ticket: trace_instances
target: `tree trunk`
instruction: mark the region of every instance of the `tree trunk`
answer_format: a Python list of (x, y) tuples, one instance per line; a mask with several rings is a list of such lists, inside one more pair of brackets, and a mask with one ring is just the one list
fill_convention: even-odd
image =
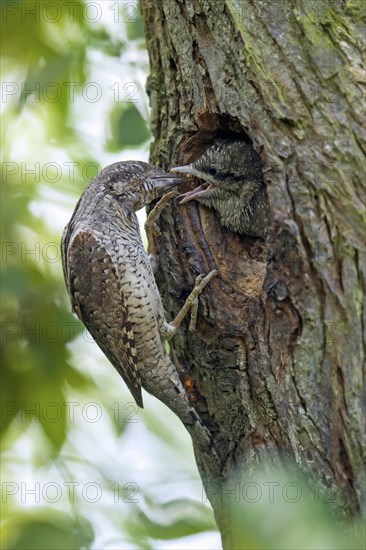
[[(195, 160), (218, 136), (240, 135), (250, 140), (262, 159), (272, 218), (267, 241), (241, 236), (221, 227), (214, 212), (193, 202), (180, 206), (176, 199), (161, 217), (159, 284), (168, 314), (174, 317), (198, 274), (216, 268), (220, 273), (201, 294), (197, 332), (192, 335), (185, 324), (171, 343), (171, 353), (193, 404), (214, 436), (216, 447), (222, 460), (222, 483), (233, 478), (237, 464), (246, 475), (259, 463), (280, 463), (289, 458), (324, 489), (336, 488), (339, 508), (348, 515), (360, 511), (364, 464), (363, 373), (365, 350), (363, 335), (365, 252), (363, 246), (364, 153), (365, 149), (363, 88), (365, 77), (360, 64), (364, 48), (361, 23), (362, 0), (338, 1), (178, 0), (141, 0), (151, 67), (148, 85), (152, 110), (152, 128), (155, 138), (150, 161), (166, 169)], [(210, 495), (225, 547), (233, 545), (226, 530), (219, 497)]]

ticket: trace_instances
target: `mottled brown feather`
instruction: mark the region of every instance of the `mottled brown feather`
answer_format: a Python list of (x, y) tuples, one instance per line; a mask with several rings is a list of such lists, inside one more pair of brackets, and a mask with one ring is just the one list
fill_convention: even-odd
[(128, 307), (124, 298), (119, 274), (108, 250), (98, 237), (90, 230), (77, 233), (68, 244), (67, 258), (63, 250), (63, 260), (70, 297), (73, 309), (104, 353), (120, 374), (126, 383), (138, 406), (143, 407), (140, 375), (138, 371), (138, 364), (133, 329), (129, 314)]

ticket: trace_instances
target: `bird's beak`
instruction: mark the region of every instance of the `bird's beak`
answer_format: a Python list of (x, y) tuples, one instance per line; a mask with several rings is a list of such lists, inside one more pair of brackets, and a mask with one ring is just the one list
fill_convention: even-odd
[[(212, 189), (212, 185), (205, 181), (203, 181), (202, 185), (200, 185), (194, 189), (185, 193), (181, 195), (180, 205), (188, 202), (192, 200), (196, 200), (202, 197), (205, 197), (207, 191)], [(191, 175), (196, 177), (202, 180), (205, 176), (199, 171), (191, 164), (183, 166), (177, 167), (171, 169), (171, 172), (175, 172), (180, 174)]]
[(187, 175), (191, 175), (195, 176), (199, 178), (202, 177), (202, 176), (198, 170), (196, 170), (192, 164), (188, 164), (190, 165), (186, 165), (172, 168), (170, 171), (174, 173), (182, 174)]
[(148, 177), (148, 182), (152, 183), (155, 190), (160, 190), (163, 194), (163, 192), (168, 191), (172, 188), (184, 183), (185, 183), (185, 179), (181, 177), (170, 174), (159, 174), (161, 175), (156, 175)]

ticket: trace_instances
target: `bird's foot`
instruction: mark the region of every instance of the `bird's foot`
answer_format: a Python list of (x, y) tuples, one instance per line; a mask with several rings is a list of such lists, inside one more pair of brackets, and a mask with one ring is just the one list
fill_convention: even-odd
[(201, 274), (196, 278), (195, 285), (192, 291), (185, 301), (185, 303), (178, 314), (174, 320), (170, 325), (176, 329), (178, 328), (189, 310), (193, 311), (191, 312), (191, 320), (189, 328), (190, 331), (194, 331), (196, 323), (197, 316), (198, 302), (198, 297), (202, 291), (212, 278), (218, 274), (218, 270), (213, 270), (205, 276)]

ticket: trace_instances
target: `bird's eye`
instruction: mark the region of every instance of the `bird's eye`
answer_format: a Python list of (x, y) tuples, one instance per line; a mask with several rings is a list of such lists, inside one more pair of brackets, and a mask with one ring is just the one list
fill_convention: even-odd
[(212, 176), (215, 176), (217, 173), (217, 169), (213, 167), (212, 167), (208, 169), (208, 174)]

